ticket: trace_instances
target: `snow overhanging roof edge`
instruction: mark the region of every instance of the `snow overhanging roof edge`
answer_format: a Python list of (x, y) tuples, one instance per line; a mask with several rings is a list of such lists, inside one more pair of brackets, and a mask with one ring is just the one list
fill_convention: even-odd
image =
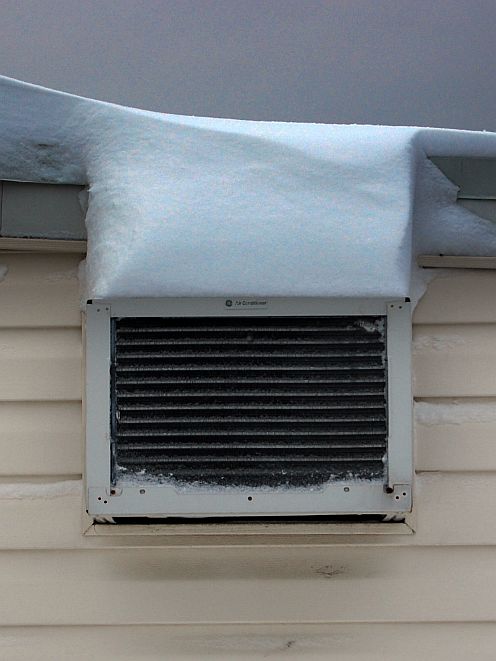
[[(394, 296), (409, 292), (411, 253), (449, 249), (462, 224), (473, 222), (468, 211), (454, 212), (453, 187), (430, 169), (426, 174), (425, 156), (454, 156), (496, 158), (496, 134), (437, 128), (292, 124), (178, 116), (122, 107), (0, 77), (0, 178), (55, 183), (86, 183), (90, 184), (88, 286), (92, 296), (173, 295), (347, 295)], [(491, 255), (496, 247), (489, 225), (470, 226), (471, 251)], [(412, 233), (412, 225), (418, 225), (417, 239)], [(143, 273), (154, 265), (154, 275)]]
[[(87, 131), (90, 136), (92, 121), (97, 120), (99, 112), (114, 112), (118, 115), (141, 117), (169, 123), (183, 123), (202, 128), (217, 123), (217, 129), (223, 123), (230, 124), (231, 132), (243, 125), (280, 127), (302, 124), (273, 121), (237, 120), (222, 118), (194, 117), (162, 113), (127, 107), (47, 88), (0, 75), (0, 179), (31, 181), (51, 183), (84, 184), (88, 182), (83, 163), (85, 155), (77, 146)], [(383, 131), (394, 131), (430, 157), (439, 156), (486, 158), (496, 158), (496, 133), (481, 131), (424, 127), (328, 124), (307, 125), (302, 126), (323, 126), (339, 130), (352, 128), (369, 129), (376, 132), (379, 141)], [(65, 145), (66, 157), (62, 158), (56, 147)], [(11, 149), (16, 150), (16, 156), (10, 160)]]

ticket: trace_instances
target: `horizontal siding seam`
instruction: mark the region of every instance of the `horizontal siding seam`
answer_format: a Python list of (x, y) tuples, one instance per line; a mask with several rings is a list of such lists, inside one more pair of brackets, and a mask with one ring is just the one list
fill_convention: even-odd
[(429, 620), (393, 619), (351, 619), (343, 620), (331, 618), (327, 619), (289, 619), (281, 620), (277, 619), (251, 620), (209, 620), (198, 619), (187, 622), (178, 620), (154, 621), (141, 622), (137, 620), (126, 620), (121, 624), (94, 624), (90, 621), (79, 624), (63, 623), (49, 623), (45, 624), (36, 622), (14, 623), (0, 626), (0, 631), (3, 626), (7, 628), (31, 628), (52, 627), (69, 628), (75, 626), (89, 628), (97, 626), (106, 627), (131, 627), (143, 626), (166, 627), (223, 627), (232, 626), (239, 627), (250, 626), (257, 627), (261, 625), (272, 626), (316, 626), (337, 625), (341, 626), (368, 625), (413, 625), (428, 624), (439, 625), (452, 624), (459, 625), (496, 624), (496, 617), (494, 618), (472, 620), (468, 619), (443, 619), (437, 618)]

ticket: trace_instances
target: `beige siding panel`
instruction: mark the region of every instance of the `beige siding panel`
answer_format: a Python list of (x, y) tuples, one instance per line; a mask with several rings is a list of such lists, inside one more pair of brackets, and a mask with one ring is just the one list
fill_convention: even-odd
[(494, 294), (496, 287), (496, 272), (483, 272), (466, 271), (462, 272), (445, 272), (437, 276), (429, 285), (427, 291), (416, 307), (414, 314), (414, 324), (433, 324), (496, 323), (496, 298)]
[(81, 406), (80, 402), (0, 402), (0, 476), (41, 476), (82, 474), (82, 439)]
[(82, 513), (84, 509), (80, 495), (73, 491), (66, 493), (68, 484), (62, 485), (57, 496), (57, 485), (46, 486), (37, 484), (27, 492), (24, 485), (0, 485), (0, 527), (9, 534), (0, 536), (0, 549), (29, 549), (86, 548), (140, 546), (175, 546), (286, 545), (291, 546), (304, 544), (345, 545), (417, 546), (450, 545), (496, 545), (496, 509), (493, 504), (496, 491), (496, 474), (422, 473), (417, 476), (415, 484), (415, 510), (409, 521), (416, 532), (412, 535), (396, 534), (331, 535), (327, 534), (257, 535), (215, 535), (202, 536), (180, 535), (176, 530), (174, 535), (136, 536), (82, 536)]
[(27, 400), (81, 400), (81, 332), (79, 328), (73, 329), (32, 329), (0, 330), (0, 401)]
[(415, 397), (483, 397), (496, 395), (496, 324), (475, 324), (473, 325), (422, 325), (414, 327), (413, 342), (414, 390)]
[(59, 659), (78, 661), (106, 661), (117, 659), (128, 661), (161, 661), (168, 659), (184, 661), (241, 659), (247, 661), (266, 659), (302, 659), (312, 661), (346, 660), (351, 661), (418, 661), (422, 659), (441, 661), (466, 661), (471, 658), (480, 661), (493, 661), (496, 644), (496, 625), (492, 623), (453, 623), (361, 624), (316, 624), (222, 625), (158, 626), (40, 627), (0, 627), (0, 657), (6, 661), (53, 661)]
[(442, 398), (417, 401), (414, 406), (416, 450), (416, 467), (418, 471), (496, 471), (496, 398)]
[(461, 426), (449, 425), (441, 425), (434, 428), (416, 425), (416, 466), (418, 471), (496, 471), (496, 423), (475, 423)]
[(330, 622), (494, 621), (496, 610), (496, 555), (493, 548), (352, 548), (348, 547), (312, 548), (274, 547), (270, 548), (160, 549), (142, 549), (44, 552), (40, 551), (0, 553), (0, 582), (2, 586), (0, 621), (5, 625), (221, 623)]
[(494, 505), (494, 495), (496, 491), (496, 474), (492, 473), (473, 474), (453, 473), (422, 473), (417, 476), (415, 483), (415, 509), (412, 524), (416, 531), (414, 543), (421, 544), (452, 545), (496, 545), (496, 509)]
[(12, 254), (0, 253), (0, 264), (8, 267), (7, 275), (0, 283), (0, 327), (6, 328), (19, 327), (34, 327), (79, 326), (81, 322), (79, 302), (77, 271), (81, 255), (55, 254), (51, 255), (41, 254)]
[[(9, 498), (1, 497), (0, 502), (0, 526), (4, 533), (0, 538), (0, 548), (43, 548), (52, 549), (81, 547), (84, 540), (82, 536), (82, 521), (83, 503), (80, 495), (67, 495), (50, 498), (43, 497), (17, 498), (12, 494)], [(12, 486), (12, 492), (21, 487), (17, 483)]]

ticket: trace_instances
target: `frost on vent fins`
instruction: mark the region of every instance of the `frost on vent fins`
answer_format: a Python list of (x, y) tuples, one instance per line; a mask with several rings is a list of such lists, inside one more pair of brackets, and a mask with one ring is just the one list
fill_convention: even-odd
[(342, 479), (384, 480), (387, 429), (385, 317), (320, 317), (208, 318), (116, 318), (112, 324), (112, 432), (114, 481), (143, 473), (160, 481), (236, 486), (304, 487)]

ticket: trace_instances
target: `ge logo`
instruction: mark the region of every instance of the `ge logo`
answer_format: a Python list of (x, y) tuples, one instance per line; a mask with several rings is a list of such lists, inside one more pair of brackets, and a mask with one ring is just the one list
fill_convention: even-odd
[(225, 305), (228, 307), (232, 307), (233, 303), (233, 301), (229, 299), (225, 301)]

